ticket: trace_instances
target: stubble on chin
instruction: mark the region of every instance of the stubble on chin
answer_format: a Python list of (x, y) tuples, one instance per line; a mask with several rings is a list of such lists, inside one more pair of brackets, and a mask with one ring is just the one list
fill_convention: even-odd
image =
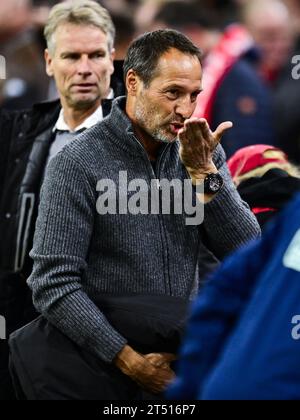
[(153, 134), (153, 138), (157, 141), (161, 143), (167, 144), (172, 143), (174, 143), (176, 141), (176, 137), (171, 139), (172, 138), (168, 138), (165, 134), (164, 136), (163, 133), (159, 132)]
[(96, 104), (99, 99), (100, 98), (81, 99), (77, 99), (69, 97), (68, 96), (67, 101), (69, 107), (79, 111), (85, 111), (91, 108)]
[(137, 108), (135, 117), (138, 124), (153, 140), (159, 143), (162, 143), (167, 144), (175, 142), (177, 138), (175, 137), (171, 139), (167, 134), (164, 134), (164, 132), (162, 128), (151, 128), (150, 126), (150, 122), (148, 125), (148, 121), (151, 121), (152, 124), (155, 123), (155, 117), (154, 113), (150, 114), (150, 113), (146, 116), (142, 109), (138, 109)]

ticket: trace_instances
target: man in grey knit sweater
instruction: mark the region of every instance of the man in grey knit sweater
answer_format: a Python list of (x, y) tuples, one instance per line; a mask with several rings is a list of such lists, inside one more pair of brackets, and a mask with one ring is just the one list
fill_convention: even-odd
[[(221, 124), (213, 133), (205, 120), (192, 118), (198, 95), (201, 91), (201, 53), (186, 37), (174, 31), (164, 30), (144, 35), (134, 42), (129, 50), (124, 66), (128, 97), (115, 100), (111, 115), (101, 123), (81, 135), (52, 160), (48, 169), (43, 187), (32, 255), (34, 268), (28, 283), (32, 290), (35, 306), (50, 322), (79, 345), (93, 353), (102, 362), (113, 365), (141, 388), (152, 393), (161, 393), (175, 376), (170, 366), (173, 356), (159, 353), (142, 355), (130, 346), (127, 341), (108, 321), (103, 312), (93, 301), (93, 296), (104, 293), (119, 295), (133, 293), (167, 296), (190, 298), (194, 292), (200, 246), (204, 243), (219, 259), (260, 234), (259, 226), (247, 205), (243, 203), (232, 182), (226, 164), (224, 151), (219, 143), (223, 133), (233, 125), (229, 122)], [(186, 214), (151, 214), (123, 211), (120, 201), (118, 213), (105, 212), (100, 192), (101, 181), (108, 180), (118, 189), (120, 185), (120, 174), (126, 173), (129, 182), (139, 180), (151, 186), (154, 181), (192, 179), (194, 198), (205, 207), (204, 222), (199, 226), (186, 224)], [(113, 188), (106, 197), (110, 202)], [(133, 197), (129, 189), (127, 198)]]

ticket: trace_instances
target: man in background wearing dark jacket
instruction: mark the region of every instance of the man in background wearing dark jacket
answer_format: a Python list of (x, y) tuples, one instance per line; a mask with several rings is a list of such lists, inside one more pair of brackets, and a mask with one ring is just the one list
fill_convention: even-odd
[[(54, 7), (51, 12), (45, 30), (47, 45), (45, 54), (47, 74), (54, 77), (60, 98), (58, 101), (36, 105), (29, 111), (12, 113), (0, 112), (0, 192), (0, 230), (1, 234), (0, 255), (0, 315), (5, 317), (7, 325), (7, 335), (34, 317), (30, 295), (25, 282), (31, 271), (32, 265), (28, 255), (31, 246), (41, 185), (46, 167), (50, 160), (81, 132), (93, 126), (110, 112), (110, 100), (103, 100), (114, 97), (110, 84), (113, 67), (115, 29), (108, 11), (93, 1), (86, 0), (75, 4), (65, 2)], [(0, 344), (0, 400), (12, 398), (7, 370), (7, 342), (2, 340)]]

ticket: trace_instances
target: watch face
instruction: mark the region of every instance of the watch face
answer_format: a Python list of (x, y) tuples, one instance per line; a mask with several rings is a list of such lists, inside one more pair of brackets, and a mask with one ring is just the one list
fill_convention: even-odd
[(219, 181), (221, 180), (217, 178), (210, 180), (210, 186), (209, 186), (211, 191), (214, 192), (218, 192), (219, 190), (222, 185), (223, 184)]
[(205, 193), (211, 194), (215, 194), (216, 193), (220, 190), (223, 185), (223, 180), (220, 174), (211, 174), (209, 175), (208, 175), (205, 181)]

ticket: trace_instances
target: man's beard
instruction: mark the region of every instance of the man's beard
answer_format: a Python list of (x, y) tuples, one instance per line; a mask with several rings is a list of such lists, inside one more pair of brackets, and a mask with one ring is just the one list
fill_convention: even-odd
[(150, 133), (153, 139), (158, 142), (165, 143), (174, 143), (172, 142), (176, 141), (176, 137), (172, 139), (168, 139), (167, 137), (163, 135), (162, 130), (156, 129), (158, 130), (154, 130), (152, 134)]
[[(152, 130), (147, 127), (148, 126), (147, 121), (149, 120), (154, 121), (155, 119), (156, 114), (152, 111), (153, 112), (150, 111), (146, 116), (146, 114), (143, 107), (137, 107), (136, 112), (136, 119), (141, 128), (148, 134), (156, 141), (160, 143), (163, 143), (168, 144), (173, 142), (176, 141), (177, 137), (175, 135), (173, 139), (168, 138), (164, 133), (162, 128), (160, 127), (155, 128)], [(153, 118), (150, 117), (153, 115)]]

